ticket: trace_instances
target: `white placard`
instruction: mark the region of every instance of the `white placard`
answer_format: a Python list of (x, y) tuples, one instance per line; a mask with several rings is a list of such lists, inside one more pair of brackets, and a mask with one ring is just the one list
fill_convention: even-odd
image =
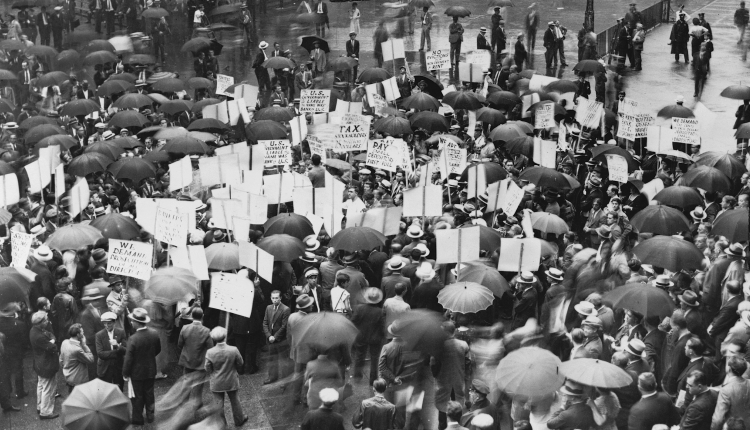
[(284, 165), (290, 165), (293, 163), (290, 140), (284, 139), (282, 140), (262, 140), (258, 143), (263, 146), (265, 151), (265, 159), (264, 164), (266, 168)]
[(395, 101), (401, 98), (401, 94), (396, 77), (392, 77), (380, 83), (383, 85), (384, 94), (387, 101)]
[(181, 247), (186, 245), (188, 226), (187, 214), (163, 208), (157, 208), (154, 235), (155, 239), (170, 245)]
[(39, 159), (23, 167), (27, 173), (29, 181), (29, 190), (34, 193), (41, 192), (43, 188), (49, 185), (51, 180), (51, 174), (49, 166), (42, 166)]
[(367, 159), (366, 164), (375, 168), (379, 168), (393, 172), (397, 171), (396, 167), (402, 163), (402, 153), (400, 145), (404, 143), (402, 139), (395, 139), (390, 137), (385, 139), (372, 140), (368, 141), (367, 152)]
[(251, 316), (254, 298), (254, 292), (255, 288), (254, 283), (245, 277), (234, 274), (220, 272), (211, 274), (211, 291), (209, 307), (223, 311), (243, 316), (247, 318)]
[(470, 51), (466, 53), (466, 63), (477, 65), (482, 68), (482, 71), (487, 70), (491, 67), (491, 52), (488, 50), (477, 50), (475, 51)]
[(524, 239), (505, 238), (501, 239), (500, 256), (498, 263), (498, 271), (512, 272), (525, 271), (536, 271), (539, 267), (541, 256), (541, 240), (534, 238)]
[(648, 128), (655, 122), (655, 118), (648, 114), (640, 113), (635, 115), (635, 138), (643, 138), (647, 137), (648, 132)]
[(535, 129), (542, 129), (554, 127), (555, 123), (554, 118), (554, 103), (544, 103), (536, 106), (535, 111)]
[(11, 266), (18, 268), (25, 268), (27, 260), (31, 247), (32, 243), (35, 239), (35, 235), (18, 232), (14, 230), (10, 230), (11, 242), (11, 253), (12, 259)]
[(229, 112), (228, 101), (222, 101), (222, 102), (206, 106), (204, 106), (201, 112), (204, 119), (215, 119), (225, 124), (229, 124), (231, 120)]
[(201, 245), (188, 245), (190, 246), (172, 248), (169, 254), (175, 267), (180, 267), (192, 271), (195, 276), (200, 280), (210, 280), (207, 262), (205, 255), (205, 248)]
[(326, 148), (323, 142), (316, 136), (312, 135), (308, 135), (307, 140), (309, 147), (311, 155), (319, 155), (323, 163), (327, 162)]
[(332, 127), (333, 135), (332, 149), (336, 152), (340, 153), (345, 152), (366, 150), (369, 136), (371, 123), (370, 117), (358, 114), (348, 113), (341, 115), (337, 115), (333, 117), (333, 124), (336, 124)]
[(605, 154), (607, 161), (607, 167), (609, 174), (609, 180), (622, 183), (626, 183), (628, 180), (628, 167), (627, 160), (623, 156), (615, 154)]
[[(0, 176), (0, 206), (8, 206), (19, 202), (20, 197), (19, 192), (19, 186), (16, 174), (14, 173), (10, 173)], [(85, 197), (88, 203), (88, 193)], [(84, 178), (84, 183), (86, 182)], [(87, 185), (86, 188), (88, 190)]]
[(263, 176), (263, 187), (264, 195), (266, 196), (268, 204), (273, 205), (293, 200), (294, 176), (289, 173), (283, 173), (281, 174), (276, 174)]
[(479, 259), (480, 245), (480, 228), (478, 226), (466, 228), (437, 230), (433, 233), (435, 233), (437, 244), (436, 264), (452, 263), (473, 261)]
[(450, 52), (449, 48), (444, 50), (433, 50), (425, 53), (426, 65), (426, 71), (439, 70), (446, 70), (450, 68)]
[(673, 117), (672, 120), (673, 142), (685, 143), (693, 145), (700, 145), (700, 132), (698, 119), (694, 118), (681, 118)]
[(673, 134), (673, 130), (656, 125), (652, 125), (647, 128), (647, 149), (658, 154), (672, 149)]
[(336, 104), (335, 113), (341, 114), (348, 113), (358, 114), (362, 114), (363, 106), (363, 102), (347, 102), (339, 99)]
[(560, 80), (555, 77), (546, 76), (535, 73), (530, 79), (529, 84), (529, 91), (536, 92), (540, 92), (547, 91), (546, 86), (553, 82)]
[(169, 165), (169, 176), (170, 174), (169, 191), (175, 191), (190, 186), (193, 180), (193, 175), (192, 164), (189, 156), (185, 156), (185, 157)]
[(241, 183), (242, 179), (239, 154), (228, 154), (211, 157), (199, 158), (199, 172), (202, 186), (210, 186), (222, 184), (237, 184)]
[(577, 98), (576, 121), (584, 127), (597, 128), (600, 126), (600, 118), (603, 113), (603, 104), (599, 102), (591, 101), (582, 97)]
[(370, 105), (372, 108), (374, 115), (378, 116), (382, 116), (384, 110), (388, 105), (387, 100), (381, 95), (377, 93), (371, 95), (370, 101)]
[(556, 158), (557, 142), (553, 141), (543, 140), (538, 137), (534, 137), (533, 140), (534, 144), (533, 149), (533, 162), (542, 166), (554, 169), (556, 166)]
[(622, 114), (635, 115), (639, 113), (638, 108), (638, 102), (632, 99), (625, 97), (622, 101), (618, 101), (618, 114)]
[(299, 111), (306, 113), (329, 112), (330, 108), (331, 90), (320, 90), (302, 89), (300, 92), (300, 104)]
[(460, 174), (465, 170), (466, 166), (467, 154), (465, 148), (460, 148), (458, 144), (453, 140), (440, 137), (439, 140), (439, 145), (440, 153), (438, 161), (438, 167), (440, 170), (442, 180), (447, 179), (449, 174)]
[(459, 76), (461, 81), (476, 83), (480, 83), (481, 84), (484, 80), (484, 71), (482, 65), (478, 64), (470, 63), (465, 63), (461, 62), (459, 65)]
[(403, 216), (409, 217), (416, 216), (442, 216), (442, 207), (443, 191), (441, 186), (431, 184), (426, 186), (416, 187), (403, 191)]
[(233, 97), (235, 94), (226, 92), (227, 88), (234, 85), (234, 78), (235, 77), (221, 74), (216, 74), (216, 89), (215, 94), (228, 96)]
[(149, 280), (152, 272), (153, 246), (151, 243), (147, 243), (115, 239), (109, 239), (107, 266), (107, 273), (132, 277), (143, 280)]
[[(239, 199), (233, 198), (234, 199), (212, 198), (208, 200), (211, 202), (212, 218), (213, 223), (216, 228), (234, 230), (233, 219), (234, 215), (242, 215), (247, 212), (246, 203)], [(246, 192), (244, 196), (248, 196)]]
[[(69, 191), (70, 201), (70, 205), (68, 211), (72, 218), (74, 218), (87, 207), (90, 199), (90, 192), (88, 184), (85, 178), (78, 177), (77, 181)], [(1, 178), (7, 178), (11, 175), (5, 175)], [(17, 184), (16, 189), (17, 191)]]
[(259, 87), (257, 86), (245, 84), (238, 84), (234, 89), (234, 99), (243, 99), (246, 106), (250, 107), (254, 107), (257, 105), (257, 101), (259, 92)]
[(268, 282), (272, 282), (274, 256), (250, 242), (239, 241), (239, 261), (242, 266), (254, 271), (262, 278)]
[(636, 136), (636, 119), (635, 115), (623, 113), (619, 113), (619, 121), (618, 128), (617, 137), (622, 138), (629, 140), (635, 140)]
[(289, 122), (291, 131), (292, 139), (292, 143), (296, 145), (300, 144), (303, 139), (308, 135), (308, 128), (307, 121), (304, 114), (296, 116)]
[[(156, 216), (158, 208), (163, 208), (181, 213), (186, 214), (188, 221), (188, 230), (191, 231), (196, 228), (196, 207), (202, 203), (199, 201), (179, 201), (175, 199), (162, 199), (138, 198), (136, 201), (136, 214), (137, 212), (136, 222), (145, 230), (153, 234), (156, 229)], [(86, 197), (88, 202), (88, 193)]]
[(401, 58), (405, 58), (405, 52), (404, 43), (403, 39), (388, 39), (388, 40), (381, 42), (381, 46), (383, 58), (384, 61), (390, 61)]
[(56, 200), (60, 198), (65, 192), (65, 177), (64, 166), (65, 165), (61, 164), (56, 167), (54, 174), (55, 182), (55, 196)]

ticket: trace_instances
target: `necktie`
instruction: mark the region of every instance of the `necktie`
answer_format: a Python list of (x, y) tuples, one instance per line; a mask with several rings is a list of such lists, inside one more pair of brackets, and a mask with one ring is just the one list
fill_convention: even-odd
[(47, 16), (46, 14), (42, 14), (43, 20), (44, 25), (46, 26), (48, 24), (47, 21)]

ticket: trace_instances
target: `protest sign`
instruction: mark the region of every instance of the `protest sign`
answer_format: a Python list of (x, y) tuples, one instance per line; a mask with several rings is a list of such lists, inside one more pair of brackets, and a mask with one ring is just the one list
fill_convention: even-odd
[(425, 53), (426, 67), (426, 71), (439, 70), (446, 70), (450, 68), (450, 59), (449, 50), (448, 49), (444, 50), (433, 50)]
[[(734, 129), (727, 127), (715, 127), (717, 117), (717, 113), (712, 111), (701, 102), (697, 102), (693, 108), (693, 112), (699, 124), (700, 136), (703, 139), (711, 139), (711, 145), (700, 145), (700, 154), (709, 151), (714, 151), (732, 153), (737, 150), (737, 140), (733, 137)], [(750, 157), (746, 157), (746, 160), (750, 161)]]
[(237, 154), (240, 169), (247, 169), (250, 165), (250, 148), (245, 140), (234, 144), (230, 144), (222, 146), (215, 148), (215, 154), (219, 156), (229, 155), (233, 154)]
[(465, 169), (467, 156), (466, 149), (462, 148), (453, 140), (440, 137), (439, 142), (440, 155), (438, 160), (438, 167), (441, 173), (441, 179), (445, 180), (451, 174), (461, 174)]
[(536, 73), (530, 78), (529, 85), (529, 91), (535, 92), (539, 92), (546, 91), (545, 87), (551, 83), (559, 80), (558, 78), (549, 76), (541, 75)]
[(240, 183), (242, 179), (239, 154), (228, 154), (212, 157), (206, 157), (198, 159), (199, 165), (199, 172), (201, 180), (201, 186), (209, 186), (227, 183)]
[(381, 82), (383, 86), (384, 94), (386, 101), (395, 101), (401, 97), (400, 88), (399, 90), (398, 83), (396, 77), (392, 77), (388, 79)]
[(262, 278), (268, 282), (272, 282), (272, 278), (274, 257), (272, 255), (250, 242), (241, 241), (239, 244), (239, 263), (243, 266), (254, 271)]
[(61, 149), (60, 145), (53, 145), (42, 148), (39, 148), (39, 161), (42, 169), (48, 169), (50, 173), (53, 173), (58, 166), (62, 164), (62, 161), (60, 157), (61, 153)]
[(429, 184), (429, 185), (412, 188), (403, 192), (403, 216), (409, 217), (416, 216), (442, 216), (442, 206), (443, 192), (441, 186)]
[(346, 185), (326, 171), (325, 174), (325, 187), (321, 188), (305, 187), (295, 187), (293, 191), (293, 208), (295, 213), (305, 216), (312, 214), (323, 218), (323, 224), (329, 234), (334, 234), (341, 230), (341, 221), (343, 218), (343, 202), (341, 198), (345, 191)]
[(305, 113), (329, 112), (331, 95), (331, 90), (318, 90), (302, 89), (300, 92), (300, 104), (299, 111)]
[(234, 78), (235, 77), (221, 74), (216, 74), (216, 89), (215, 94), (220, 95), (224, 95), (232, 97), (235, 95), (226, 91), (230, 86), (234, 85)]
[(211, 290), (209, 307), (248, 318), (251, 316), (254, 298), (255, 285), (250, 279), (236, 274), (226, 273), (211, 273)]
[(33, 242), (35, 238), (35, 236), (31, 234), (22, 233), (14, 230), (10, 230), (11, 242), (11, 253), (12, 259), (11, 266), (18, 268), (25, 268), (27, 259)]
[(658, 154), (668, 150), (672, 150), (673, 130), (655, 125), (647, 127), (647, 149)]
[(107, 273), (132, 277), (143, 280), (149, 280), (152, 270), (153, 248), (153, 244), (133, 241), (114, 239), (109, 239), (107, 266)]
[(333, 121), (333, 142), (332, 149), (336, 152), (340, 153), (344, 152), (366, 150), (371, 124), (370, 118), (361, 114), (345, 113), (346, 114), (334, 116)]
[(238, 84), (234, 89), (234, 96), (235, 100), (240, 99), (244, 100), (246, 106), (254, 107), (256, 106), (259, 92), (259, 87), (257, 86), (246, 84)]
[[(247, 213), (246, 203), (239, 199), (211, 198), (209, 201), (211, 205), (212, 215), (211, 221), (212, 219), (215, 228), (233, 230), (234, 228), (232, 221), (234, 215), (243, 215)], [(249, 194), (243, 192), (245, 197)]]
[(664, 183), (661, 178), (656, 178), (645, 184), (641, 190), (641, 193), (647, 197), (650, 203), (652, 201), (655, 195), (665, 188)]
[(27, 173), (29, 181), (29, 191), (34, 192), (41, 192), (43, 188), (47, 187), (50, 183), (51, 179), (51, 172), (48, 166), (42, 166), (39, 159), (23, 167)]
[(265, 150), (265, 167), (271, 167), (287, 165), (291, 165), (293, 162), (291, 148), (291, 144), (289, 140), (283, 139), (285, 140), (262, 140), (258, 143), (263, 146)]
[(600, 127), (600, 118), (603, 113), (603, 104), (599, 102), (591, 101), (582, 97), (578, 97), (577, 102), (578, 103), (576, 111), (576, 121), (584, 127), (595, 128)]
[(480, 243), (480, 230), (479, 226), (465, 228), (437, 230), (435, 231), (437, 255), (435, 256), (436, 264), (457, 263), (473, 261), (479, 259)]
[(484, 73), (481, 65), (477, 64), (469, 63), (465, 63), (461, 62), (463, 63), (459, 63), (459, 76), (462, 81), (476, 83), (482, 83), (484, 79)]
[(317, 138), (316, 136), (312, 135), (308, 135), (307, 140), (310, 150), (311, 155), (319, 155), (323, 163), (327, 162), (326, 149), (322, 141)]
[(623, 113), (619, 113), (619, 121), (618, 128), (617, 137), (623, 138), (629, 140), (635, 140), (636, 136), (636, 119), (635, 115)]
[[(0, 176), (0, 206), (5, 207), (19, 202), (20, 197), (18, 180), (15, 173), (10, 173)], [(88, 191), (87, 190), (86, 202), (88, 203)], [(87, 182), (83, 179), (84, 184)], [(88, 187), (85, 188), (88, 190)]]
[(227, 101), (222, 101), (222, 102), (210, 105), (203, 107), (201, 112), (204, 119), (215, 119), (228, 125), (230, 122), (229, 110)]
[(482, 195), (486, 189), (488, 184), (487, 185), (486, 171), (484, 166), (480, 164), (476, 164), (467, 168), (467, 183), (466, 190), (468, 198), (476, 197)]
[(210, 280), (205, 254), (205, 248), (201, 245), (190, 245), (186, 247), (177, 247), (170, 250), (170, 257), (174, 266), (186, 269), (192, 271), (195, 276), (200, 280)]
[[(70, 201), (70, 205), (68, 209), (68, 212), (73, 219), (75, 217), (86, 208), (89, 203), (90, 192), (88, 184), (85, 178), (81, 178), (79, 177), (74, 185), (69, 191)], [(2, 175), (0, 178), (6, 178), (11, 175)], [(19, 202), (17, 198), (15, 202)], [(16, 194), (18, 191), (16, 187)]]
[(308, 134), (308, 128), (307, 121), (304, 115), (297, 115), (289, 122), (291, 130), (292, 138), (292, 143), (296, 145), (300, 144), (305, 138)]
[(64, 167), (66, 167), (62, 164), (56, 167), (54, 174), (55, 180), (55, 198), (58, 199), (65, 193), (65, 176)]
[(487, 211), (494, 211), (501, 210), (508, 216), (512, 216), (516, 211), (524, 196), (524, 191), (516, 183), (509, 179), (505, 179), (487, 186), (488, 202)]
[(607, 161), (607, 168), (609, 172), (609, 180), (622, 183), (628, 183), (628, 167), (627, 160), (623, 156), (615, 154), (605, 154)]
[(191, 161), (189, 156), (186, 156), (181, 159), (173, 163), (169, 164), (169, 190), (172, 191), (179, 190), (188, 186), (193, 182), (193, 173)]
[(531, 271), (536, 271), (539, 267), (541, 256), (541, 243), (540, 239), (532, 238), (525, 239), (501, 238), (500, 257), (498, 263), (498, 271), (512, 272)]
[(405, 52), (404, 43), (403, 39), (388, 39), (388, 40), (381, 42), (382, 55), (384, 61), (389, 61), (402, 58), (405, 58)]
[(402, 207), (390, 207), (382, 208), (370, 209), (359, 214), (347, 214), (347, 219), (346, 228), (361, 226), (364, 227), (369, 227), (380, 232), (386, 236), (398, 234), (400, 221), (403, 209)]
[(188, 227), (188, 220), (186, 214), (163, 208), (157, 208), (156, 216), (154, 237), (158, 240), (174, 246), (185, 246), (187, 237)]
[(543, 103), (537, 105), (535, 109), (535, 129), (543, 129), (547, 128), (554, 127), (555, 123), (554, 118), (554, 103)]
[[(136, 199), (136, 200), (136, 214), (137, 212), (136, 222), (145, 230), (153, 234), (156, 228), (156, 217), (158, 208), (162, 208), (180, 213), (185, 214), (188, 220), (188, 231), (193, 231), (196, 227), (196, 207), (202, 203), (199, 201), (179, 201), (175, 199), (158, 198), (160, 199), (141, 198)], [(88, 201), (88, 192), (86, 195), (86, 201)]]
[(484, 71), (488, 70), (491, 66), (491, 51), (482, 49), (480, 50), (466, 52), (466, 63), (472, 64), (478, 66)]
[(628, 98), (623, 98), (623, 100), (618, 102), (618, 114), (623, 114), (634, 115), (638, 114), (638, 102), (632, 99)]
[(544, 140), (538, 137), (534, 137), (533, 142), (533, 162), (542, 166), (554, 169), (556, 166), (556, 158), (557, 142)]
[(652, 125), (655, 121), (655, 118), (648, 114), (640, 113), (635, 115), (635, 138), (642, 138), (647, 137), (648, 127)]
[(397, 166), (402, 163), (402, 153), (399, 145), (403, 143), (403, 140), (390, 137), (385, 139), (371, 140), (368, 142), (366, 164), (373, 167), (395, 172)]
[(279, 174), (268, 175), (262, 176), (263, 182), (263, 193), (267, 199), (267, 203), (273, 205), (293, 200), (294, 178), (293, 174), (287, 173)]
[(363, 109), (363, 102), (348, 102), (338, 99), (336, 104), (335, 113), (342, 114), (346, 113), (361, 114)]
[(700, 132), (698, 119), (694, 118), (681, 118), (673, 117), (672, 120), (673, 142), (685, 143), (693, 145), (700, 145)]

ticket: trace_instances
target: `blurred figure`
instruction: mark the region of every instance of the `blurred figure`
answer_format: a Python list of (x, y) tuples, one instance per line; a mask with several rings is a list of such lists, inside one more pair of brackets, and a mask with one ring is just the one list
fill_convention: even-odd
[(364, 293), (364, 299), (366, 303), (356, 306), (352, 315), (352, 321), (359, 331), (359, 332), (354, 348), (355, 359), (354, 378), (362, 378), (365, 358), (369, 351), (370, 365), (369, 380), (371, 386), (377, 377), (378, 371), (376, 363), (380, 355), (381, 347), (383, 341), (384, 323), (383, 325), (384, 317), (383, 312), (379, 305), (383, 298), (383, 294), (381, 290), (374, 287), (370, 287)]
[(742, 44), (746, 28), (750, 19), (750, 12), (745, 7), (745, 1), (740, 1), (740, 7), (734, 12), (734, 23), (737, 28), (739, 34), (738, 45)]
[(435, 405), (439, 412), (439, 420), (438, 429), (443, 430), (447, 425), (447, 410), (448, 400), (454, 399), (462, 404), (467, 396), (466, 378), (470, 373), (472, 364), (468, 344), (462, 340), (455, 339), (455, 324), (451, 321), (447, 321), (442, 324), (442, 328), (448, 336), (444, 343), (441, 357), (431, 357), (431, 364), (432, 372), (436, 379), (437, 387), (435, 398)]
[[(203, 315), (203, 311), (200, 307), (196, 307), (192, 311), (191, 315), (192, 319), (192, 323), (182, 327), (178, 338), (177, 347), (181, 350), (178, 364), (183, 367), (184, 375), (195, 372), (202, 373), (205, 367), (206, 355), (207, 351), (214, 346), (209, 329), (202, 324)], [(201, 400), (203, 395), (204, 384), (200, 383), (194, 386), (191, 393), (198, 405), (202, 404)], [(202, 374), (197, 378), (202, 378)]]
[(133, 406), (131, 423), (135, 425), (144, 425), (143, 410), (146, 409), (146, 420), (150, 423), (154, 421), (155, 408), (154, 385), (157, 369), (156, 357), (161, 351), (161, 344), (157, 332), (147, 327), (150, 319), (146, 310), (142, 308), (135, 308), (132, 313), (128, 316), (135, 331), (128, 341), (122, 372), (124, 381), (132, 384), (135, 397), (131, 399)]
[(316, 409), (308, 411), (303, 419), (301, 426), (301, 430), (344, 430), (343, 417), (339, 414), (333, 411), (333, 407), (339, 398), (339, 394), (335, 389), (329, 388), (325, 388), (319, 392), (318, 397), (322, 403), (320, 407)]
[(219, 326), (211, 330), (210, 335), (212, 341), (216, 345), (205, 353), (205, 370), (210, 378), (210, 389), (219, 407), (220, 413), (226, 424), (226, 419), (224, 415), (224, 399), (225, 393), (229, 398), (233, 414), (235, 426), (240, 427), (250, 418), (244, 413), (238, 397), (239, 383), (238, 373), (243, 369), (244, 364), (242, 356), (237, 348), (226, 344), (226, 329)]
[(396, 409), (394, 405), (384, 398), (384, 394), (387, 388), (387, 382), (381, 378), (377, 378), (372, 385), (374, 397), (363, 400), (354, 414), (352, 418), (352, 423), (355, 429), (386, 430), (396, 428), (401, 428), (404, 424), (396, 421)]
[(55, 398), (57, 393), (56, 380), (56, 375), (59, 369), (58, 350), (55, 340), (55, 336), (49, 329), (49, 322), (46, 311), (38, 311), (31, 316), (32, 328), (29, 335), (34, 357), (34, 368), (38, 376), (37, 393), (37, 408), (41, 420), (56, 419), (59, 415), (54, 412)]
[(68, 338), (62, 342), (60, 353), (60, 362), (65, 381), (71, 394), (75, 386), (89, 382), (88, 366), (94, 362), (94, 357), (86, 342), (84, 331), (81, 324), (73, 324), (69, 329)]
[(526, 40), (526, 45), (529, 52), (529, 63), (533, 64), (533, 55), (535, 48), (535, 44), (536, 38), (537, 28), (539, 24), (539, 15), (536, 9), (536, 3), (532, 3), (528, 8), (531, 9), (526, 16), (525, 20)]

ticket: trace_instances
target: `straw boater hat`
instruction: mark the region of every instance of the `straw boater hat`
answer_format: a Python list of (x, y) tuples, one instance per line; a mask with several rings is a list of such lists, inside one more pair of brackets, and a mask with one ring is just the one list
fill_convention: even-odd
[(690, 212), (690, 216), (694, 219), (692, 220), (699, 221), (704, 220), (707, 216), (707, 215), (701, 206), (697, 206), (694, 210)]
[(585, 393), (582, 385), (575, 382), (571, 380), (566, 380), (565, 385), (560, 388), (560, 392), (566, 395), (571, 396), (581, 396)]
[(635, 338), (629, 341), (625, 348), (625, 351), (636, 356), (640, 356), (644, 351), (646, 346), (642, 340)]
[(411, 225), (408, 229), (406, 233), (408, 237), (417, 239), (421, 237), (422, 237), (423, 233), (422, 229), (417, 225)]
[(669, 276), (667, 275), (658, 275), (654, 281), (654, 286), (662, 288), (668, 288), (674, 286), (674, 282), (671, 281)]
[(423, 243), (418, 243), (414, 248), (414, 249), (418, 249), (422, 254), (422, 257), (426, 257), (429, 256), (430, 252), (426, 245)]
[(563, 281), (564, 277), (564, 273), (562, 270), (552, 267), (549, 270), (545, 271), (545, 275), (550, 278), (557, 281)]
[(594, 315), (590, 315), (586, 317), (586, 318), (581, 324), (582, 326), (587, 325), (596, 326), (600, 328), (602, 327), (602, 322), (600, 318)]
[(582, 301), (573, 306), (575, 311), (581, 315), (592, 316), (596, 316), (597, 312), (594, 305), (590, 302), (586, 301)]
[(314, 267), (308, 267), (304, 272), (304, 277), (306, 278), (319, 275), (319, 271)]
[(50, 248), (46, 245), (40, 245), (34, 252), (34, 258), (42, 262), (46, 262), (52, 260), (52, 252)]
[(388, 270), (394, 271), (401, 270), (405, 265), (405, 264), (402, 258), (398, 256), (395, 256), (388, 261), (388, 265), (387, 266)]
[(429, 262), (423, 262), (416, 271), (415, 274), (418, 278), (423, 279), (430, 279), (434, 277), (436, 273), (432, 266)]
[(135, 322), (140, 322), (138, 323), (146, 324), (151, 321), (146, 310), (142, 308), (135, 308), (128, 316), (128, 318)]
[(525, 271), (520, 274), (516, 280), (516, 283), (529, 284), (535, 283), (537, 280), (535, 276), (530, 272), (529, 271)]

